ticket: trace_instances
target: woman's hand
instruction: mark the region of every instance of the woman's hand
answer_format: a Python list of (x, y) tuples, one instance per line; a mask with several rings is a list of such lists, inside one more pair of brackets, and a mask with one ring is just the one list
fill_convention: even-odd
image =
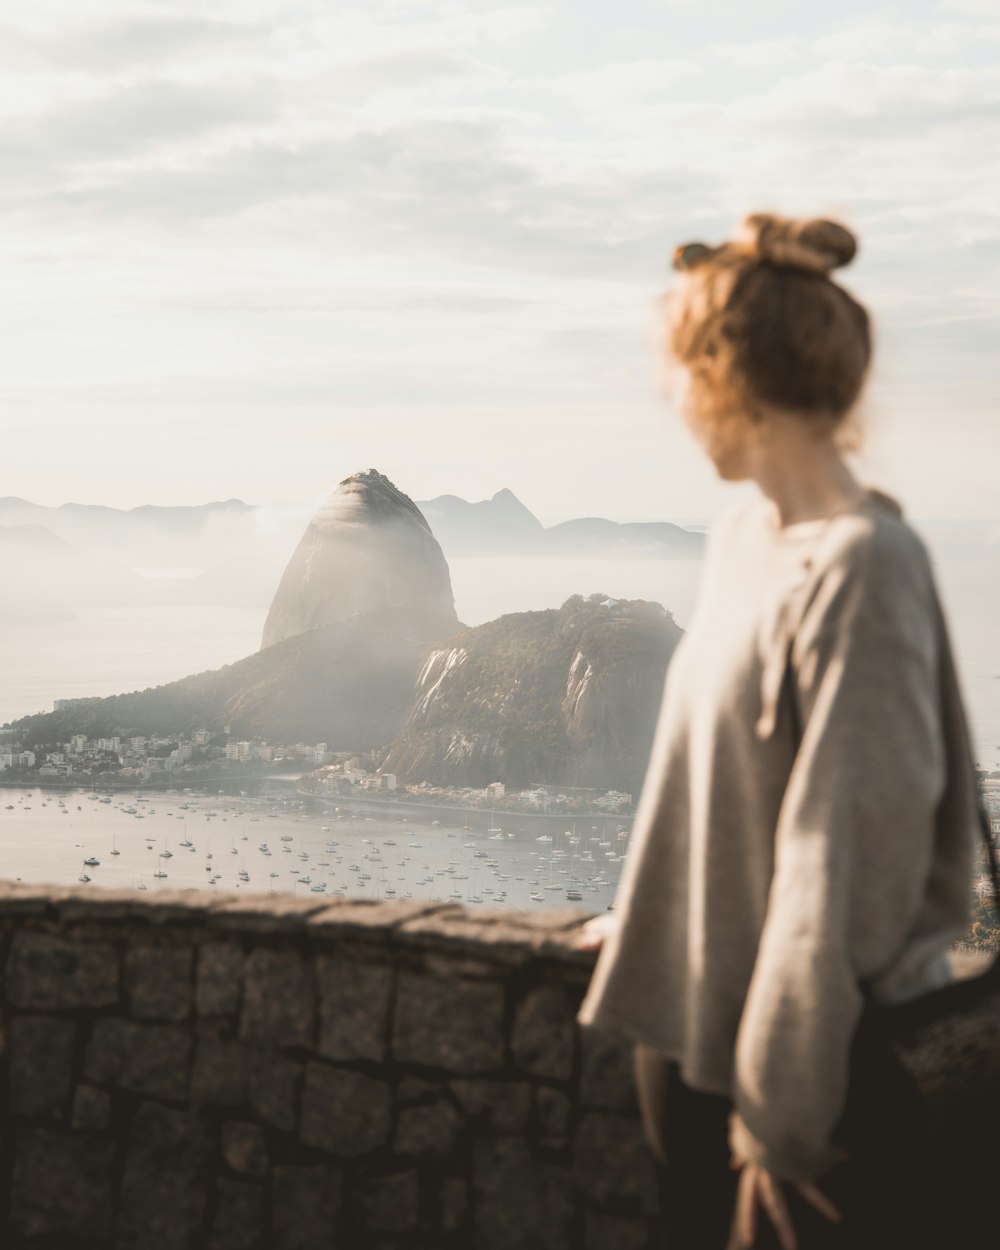
[(574, 943), (577, 949), (588, 950), (600, 950), (606, 937), (610, 936), (618, 926), (618, 915), (612, 912), (606, 913), (593, 917), (582, 925)]
[[(732, 1225), (726, 1250), (750, 1250), (755, 1243), (759, 1209), (763, 1210), (774, 1226), (783, 1250), (798, 1250), (798, 1243), (786, 1200), (782, 1191), (782, 1182), (766, 1169), (759, 1165), (733, 1156), (730, 1166), (741, 1169)], [(841, 1213), (816, 1186), (809, 1182), (783, 1182), (793, 1185), (802, 1197), (833, 1223), (840, 1223)]]

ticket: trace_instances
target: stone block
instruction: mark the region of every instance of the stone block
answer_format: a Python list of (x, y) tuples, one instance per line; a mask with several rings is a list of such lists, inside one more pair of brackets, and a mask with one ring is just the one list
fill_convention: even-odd
[(516, 1006), (511, 1036), (511, 1048), (514, 1059), (523, 1070), (547, 1079), (568, 1080), (573, 1072), (576, 1031), (574, 1012), (575, 998), (563, 985), (538, 985), (529, 990)]
[(12, 1018), (7, 1027), (8, 1078), (9, 1084), (8, 1103), (10, 1114), (17, 1116), (65, 1116), (72, 1078), (73, 1052), (76, 1027), (72, 1021), (41, 1015), (22, 1015)]
[(73, 1101), (71, 1124), (73, 1128), (94, 1131), (102, 1131), (107, 1129), (111, 1122), (111, 1099), (108, 1092), (90, 1084), (82, 1083), (76, 1089)]
[(265, 1050), (249, 1050), (245, 1058), (248, 1094), (251, 1107), (263, 1122), (283, 1132), (295, 1132), (298, 1124), (298, 1092), (302, 1077), (303, 1066), (299, 1061)]
[(216, 904), (216, 897), (194, 889), (158, 889), (150, 896), (131, 889), (98, 889), (78, 886), (60, 893), (54, 900), (54, 907), (62, 924), (77, 924), (105, 925), (110, 921), (134, 921), (159, 927), (189, 927), (199, 923)]
[(110, 943), (76, 941), (64, 937), (22, 929), (15, 932), (6, 966), (6, 996), (15, 1007), (47, 1010), (102, 1007), (116, 1004), (119, 1000), (119, 974), (118, 955)]
[(398, 984), (392, 1044), (393, 1057), (398, 1062), (410, 1062), (440, 1067), (456, 1074), (476, 1073), (501, 1068), (504, 1058), (503, 1017), (503, 986), (494, 982), (446, 980), (402, 969), (398, 973)]
[(148, 1102), (139, 1105), (129, 1129), (125, 1166), (121, 1184), (116, 1250), (189, 1250), (199, 1244), (208, 1195), (211, 1143), (207, 1126), (191, 1113)]
[(543, 936), (498, 918), (473, 915), (458, 907), (446, 907), (439, 910), (418, 916), (402, 924), (397, 931), (398, 941), (432, 951), (436, 950), (460, 960), (471, 959), (485, 975), (503, 975), (504, 970), (525, 965), (534, 957), (544, 940)]
[(308, 917), (307, 928), (310, 936), (341, 939), (347, 937), (362, 938), (375, 941), (388, 939), (391, 932), (414, 917), (440, 910), (446, 905), (414, 900), (387, 900), (378, 902), (356, 898), (332, 899), (315, 914)]
[(192, 948), (139, 946), (128, 949), (125, 956), (125, 985), (128, 1004), (132, 1015), (139, 1019), (178, 1022), (187, 1019), (191, 1011), (193, 995), (192, 976)]
[(41, 917), (48, 915), (55, 899), (71, 892), (65, 887), (44, 886), (5, 880), (0, 883), (0, 919), (5, 920), (15, 918), (19, 921), (28, 916)]
[(544, 1145), (558, 1148), (567, 1144), (570, 1131), (572, 1103), (569, 1097), (561, 1091), (540, 1085), (534, 1091), (536, 1126), (539, 1139)]
[(110, 1084), (142, 1094), (179, 1101), (186, 1100), (189, 1094), (192, 1040), (189, 1030), (180, 1025), (140, 1023), (115, 1017), (105, 1017), (95, 1020), (85, 1059), (85, 1076), (98, 1084)]
[(264, 1130), (258, 1125), (244, 1121), (227, 1121), (222, 1126), (222, 1154), (229, 1168), (236, 1173), (258, 1177), (265, 1176), (269, 1163)]
[(368, 1178), (361, 1187), (361, 1206), (366, 1230), (381, 1232), (404, 1232), (417, 1226), (419, 1219), (420, 1194), (419, 1173), (416, 1169)]
[(342, 1205), (342, 1179), (339, 1170), (332, 1166), (301, 1166), (283, 1165), (273, 1168), (271, 1183), (271, 1200), (272, 1222), (270, 1247), (274, 1250), (322, 1250), (348, 1244), (338, 1239), (338, 1227)]
[(504, 1138), (495, 1140), (483, 1139), (475, 1143), (473, 1159), (473, 1187), (475, 1191), (475, 1245), (478, 1250), (577, 1250), (574, 1226), (575, 1203), (569, 1168), (537, 1162), (523, 1141)]
[(309, 918), (324, 909), (326, 905), (313, 899), (286, 894), (271, 895), (230, 893), (216, 896), (216, 903), (206, 920), (210, 928), (253, 937), (274, 934), (284, 935), (303, 931)]
[(198, 1105), (211, 1105), (221, 1107), (238, 1107), (243, 1103), (247, 1090), (246, 1067), (246, 1050), (242, 1043), (229, 1035), (223, 1027), (216, 1029), (200, 1029), (197, 1037), (192, 1076), (192, 1101)]
[(215, 1210), (206, 1250), (266, 1250), (267, 1244), (264, 1225), (264, 1195), (261, 1187), (221, 1176), (216, 1183)]
[(113, 1217), (113, 1195), (112, 1186), (113, 1146), (84, 1134), (62, 1135), (39, 1128), (20, 1128), (16, 1134), (13, 1169), (10, 1185), (10, 1220), (15, 1232), (27, 1237), (52, 1239), (46, 1244), (58, 1245), (77, 1237), (103, 1239), (109, 1236)]
[(196, 1009), (199, 1016), (235, 1016), (239, 1009), (242, 996), (245, 957), (240, 945), (231, 941), (207, 942), (198, 948), (196, 979)]
[(586, 1028), (580, 1030), (581, 1052), (580, 1105), (589, 1108), (634, 1111), (638, 1106), (633, 1073), (633, 1048), (631, 1043), (594, 1029)]
[(315, 994), (311, 972), (300, 953), (294, 950), (275, 950), (259, 947), (250, 954), (246, 964), (245, 985), (240, 1024), (240, 1035), (243, 1040), (272, 1046), (309, 1048), (313, 1046), (315, 1023)]
[(316, 969), (320, 1000), (320, 1032), (319, 1053), (327, 1058), (348, 1060), (359, 1058), (381, 1062), (385, 1057), (388, 1033), (393, 971), (389, 965), (365, 962), (337, 953), (316, 957)]
[(643, 1136), (641, 1121), (635, 1117), (591, 1110), (580, 1117), (573, 1143), (573, 1162), (574, 1180), (577, 1188), (598, 1204), (615, 1200), (628, 1205), (629, 1209), (646, 1214), (655, 1213), (659, 1208), (658, 1183), (654, 1158)]
[(376, 1149), (387, 1141), (390, 1127), (391, 1103), (390, 1090), (386, 1083), (346, 1068), (334, 1068), (318, 1062), (308, 1063), (302, 1097), (300, 1134), (303, 1142), (341, 1156), (361, 1155)]
[(585, 1233), (584, 1250), (655, 1250), (660, 1243), (653, 1235), (648, 1222), (588, 1211), (585, 1217)]
[(398, 1103), (411, 1102), (422, 1099), (426, 1101), (439, 1095), (443, 1085), (443, 1081), (431, 1081), (410, 1075), (404, 1075), (398, 1080), (396, 1097)]
[(471, 1078), (458, 1078), (450, 1081), (450, 1087), (466, 1114), (494, 1134), (517, 1134), (526, 1131), (531, 1105), (531, 1088), (526, 1082), (493, 1081)]
[(447, 1156), (455, 1150), (463, 1127), (463, 1120), (459, 1112), (444, 1097), (433, 1102), (399, 1109), (394, 1149), (397, 1154), (419, 1156)]
[(469, 1206), (469, 1201), (466, 1182), (463, 1178), (456, 1176), (445, 1176), (441, 1182), (440, 1199), (440, 1212), (441, 1226), (445, 1232), (454, 1232), (460, 1229), (464, 1223)]

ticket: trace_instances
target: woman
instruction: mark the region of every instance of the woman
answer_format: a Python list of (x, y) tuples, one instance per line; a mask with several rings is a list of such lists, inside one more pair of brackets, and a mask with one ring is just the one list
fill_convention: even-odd
[(830, 275), (856, 253), (852, 233), (834, 222), (748, 217), (736, 239), (715, 247), (691, 243), (675, 253), (677, 280), (666, 301), (669, 355), (682, 372), (684, 419), (724, 480), (754, 480), (761, 493), (725, 509), (709, 537), (700, 596), (689, 628), (670, 661), (655, 742), (613, 914), (585, 925), (579, 945), (601, 949), (578, 1022), (632, 1039), (646, 1135), (663, 1164), (668, 1246), (693, 1248), (929, 1245), (934, 1184), (915, 1091), (863, 1011), (865, 1001), (902, 1002), (951, 978), (948, 950), (967, 928), (976, 830), (976, 778), (948, 638), (926, 549), (893, 499), (858, 482), (843, 456), (856, 442), (855, 409), (871, 359), (869, 317)]

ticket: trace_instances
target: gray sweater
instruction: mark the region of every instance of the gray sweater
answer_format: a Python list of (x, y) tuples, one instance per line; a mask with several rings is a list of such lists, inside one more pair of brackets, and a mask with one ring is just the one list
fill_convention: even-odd
[[(880, 1001), (902, 1001), (951, 978), (948, 949), (968, 926), (977, 826), (975, 773), (965, 715), (946, 626), (926, 549), (893, 500), (871, 489), (859, 505), (832, 518), (778, 528), (763, 497), (732, 505), (712, 527), (694, 619), (671, 659), (651, 758), (615, 903), (620, 925), (602, 948), (577, 1020), (645, 1043), (677, 1060), (690, 1086), (731, 1096), (741, 1123), (732, 1145), (787, 1180), (815, 1177), (843, 1157), (830, 1138), (845, 1103), (850, 1043), (863, 1005), (858, 981), (867, 980)], [(797, 743), (791, 697), (803, 727)]]

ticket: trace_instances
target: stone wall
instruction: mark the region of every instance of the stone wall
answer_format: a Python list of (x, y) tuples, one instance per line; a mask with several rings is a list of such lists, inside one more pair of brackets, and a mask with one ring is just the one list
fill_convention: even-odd
[[(13, 1246), (304, 1250), (315, 1247), (515, 1250), (639, 1250), (659, 1244), (656, 1170), (641, 1134), (627, 1048), (574, 1025), (595, 956), (572, 949), (573, 931), (586, 912), (562, 909), (525, 913), (406, 902), (375, 903), (264, 896), (46, 890), (0, 886), (3, 1048), (0, 1114), (0, 1245)], [(997, 1003), (982, 1034), (960, 1039), (978, 1088), (996, 1095)], [(924, 1053), (929, 1075), (948, 1040), (938, 1035)]]
[(266, 896), (40, 890), (4, 885), (1, 892), (4, 1102), (0, 1114), (3, 1245), (163, 1248), (434, 1247), (630, 1249), (650, 1245), (658, 1208), (653, 1164), (641, 1137), (627, 1051), (575, 1026), (574, 1017), (595, 957), (571, 949), (571, 931), (585, 913), (563, 909), (521, 914), (406, 902), (373, 903)]

